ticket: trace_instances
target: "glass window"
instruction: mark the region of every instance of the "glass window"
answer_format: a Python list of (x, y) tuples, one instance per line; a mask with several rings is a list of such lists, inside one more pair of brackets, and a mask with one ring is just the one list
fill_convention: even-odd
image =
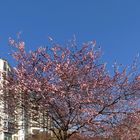
[(14, 136), (14, 140), (18, 140), (18, 137), (16, 136)]
[(5, 61), (4, 60), (3, 69), (5, 72), (7, 70), (7, 66)]
[(3, 76), (4, 81), (6, 78), (6, 72), (3, 72), (2, 74)]

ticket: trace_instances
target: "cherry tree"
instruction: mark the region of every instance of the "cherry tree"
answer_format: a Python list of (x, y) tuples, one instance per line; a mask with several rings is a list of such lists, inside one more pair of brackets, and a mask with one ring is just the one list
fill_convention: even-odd
[(134, 139), (135, 140), (139, 140), (140, 138), (140, 133), (139, 135), (140, 127), (140, 112), (136, 112), (132, 113), (133, 112), (126, 114), (126, 115), (122, 121), (117, 124), (118, 125), (113, 128), (113, 133), (111, 134), (113, 134), (110, 139), (113, 138), (117, 138), (121, 140), (126, 140), (124, 139), (130, 140)]
[(24, 108), (24, 113), (29, 120), (32, 120), (33, 124), (40, 126), (45, 130), (51, 131), (58, 140), (68, 140), (73, 135), (78, 133), (85, 136), (96, 136), (107, 137), (112, 134), (112, 128), (118, 125), (124, 118), (127, 114), (138, 110), (137, 103), (138, 103), (139, 85), (139, 80), (138, 75), (135, 71), (135, 62), (130, 69), (124, 68), (119, 71), (116, 64), (114, 67), (114, 74), (111, 75), (107, 70), (106, 65), (101, 59), (101, 55), (102, 53), (100, 49), (96, 47), (95, 40), (84, 44), (79, 48), (74, 41), (64, 47), (56, 43), (51, 46), (53, 47), (39, 48), (35, 51), (27, 52), (25, 49), (25, 43), (22, 41), (17, 42), (10, 38), (10, 45), (16, 48), (16, 51), (12, 54), (16, 61), (17, 65), (12, 71), (7, 79), (6, 86), (15, 99), (16, 103), (14, 103), (16, 108)]

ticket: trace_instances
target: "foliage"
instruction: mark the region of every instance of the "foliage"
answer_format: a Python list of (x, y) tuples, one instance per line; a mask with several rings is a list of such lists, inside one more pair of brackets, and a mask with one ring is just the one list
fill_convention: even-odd
[[(10, 74), (5, 85), (9, 91), (13, 96), (15, 100), (13, 104), (21, 114), (24, 109), (24, 114), (30, 125), (34, 125), (35, 124), (52, 132), (58, 140), (67, 140), (75, 134), (78, 133), (84, 136), (96, 136), (107, 137), (112, 134), (112, 128), (118, 125), (122, 121), (123, 121), (127, 114), (138, 110), (137, 105), (139, 90), (139, 79), (135, 72), (135, 65), (133, 65), (129, 72), (126, 68), (119, 71), (116, 65), (114, 65), (114, 74), (110, 75), (107, 70), (105, 63), (102, 63), (101, 59), (101, 50), (95, 47), (95, 42), (90, 42), (83, 44), (81, 48), (77, 48), (75, 42), (70, 43), (67, 47), (62, 47), (61, 45), (55, 44), (50, 48), (39, 48), (35, 51), (31, 52), (25, 52), (25, 43), (21, 41), (17, 42), (14, 40), (10, 39), (10, 44), (18, 49), (13, 53), (13, 57), (17, 60), (17, 65)], [(20, 112), (18, 108), (22, 108), (22, 111)]]

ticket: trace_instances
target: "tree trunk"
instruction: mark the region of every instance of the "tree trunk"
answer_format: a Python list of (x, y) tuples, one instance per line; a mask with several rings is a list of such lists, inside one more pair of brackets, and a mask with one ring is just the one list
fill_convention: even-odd
[(68, 140), (68, 138), (67, 131), (63, 131), (63, 140)]

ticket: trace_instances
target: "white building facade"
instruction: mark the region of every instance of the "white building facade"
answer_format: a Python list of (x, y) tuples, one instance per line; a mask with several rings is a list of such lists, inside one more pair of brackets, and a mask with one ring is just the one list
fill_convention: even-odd
[[(13, 132), (12, 132), (13, 130), (11, 129), (12, 123), (10, 117), (6, 111), (7, 106), (4, 100), (4, 92), (1, 88), (0, 92), (0, 140), (12, 140), (12, 136)], [(10, 70), (10, 68), (7, 61), (2, 59), (0, 59), (0, 83), (1, 87), (2, 88), (4, 80), (4, 78), (8, 73)]]
[[(0, 90), (0, 140), (26, 140), (26, 137), (28, 137), (36, 133), (38, 133), (42, 131), (44, 131), (44, 127), (42, 130), (42, 125), (36, 125), (36, 121), (35, 123), (31, 118), (27, 119), (25, 115), (24, 109), (21, 108), (17, 110), (13, 110), (17, 112), (17, 119), (14, 115), (14, 119), (13, 117), (10, 113), (6, 112), (6, 108), (8, 108), (8, 106), (6, 102), (3, 97), (4, 97), (4, 93), (7, 94), (9, 94), (3, 91), (5, 90)], [(11, 69), (7, 61), (3, 59), (0, 59), (0, 85), (3, 86), (4, 78), (4, 76), (8, 75), (8, 74), (11, 70)], [(45, 117), (47, 120), (43, 121), (43, 125), (44, 124), (46, 124), (50, 126), (50, 120), (46, 117)], [(43, 115), (42, 115), (40, 112), (38, 113), (40, 122), (41, 122), (45, 119), (41, 117), (45, 116)], [(17, 126), (15, 130), (15, 122)], [(47, 132), (49, 132), (48, 130)]]
[[(20, 119), (16, 120), (15, 121), (15, 117), (14, 115), (14, 119), (8, 111), (6, 111), (6, 108), (8, 108), (8, 105), (4, 99), (5, 94), (8, 94), (8, 91), (7, 93), (2, 89), (0, 92), (1, 97), (0, 98), (0, 140), (25, 140), (25, 130), (26, 132), (24, 125), (24, 118), (23, 114), (19, 114), (18, 118)], [(11, 69), (7, 61), (3, 59), (0, 59), (0, 83), (2, 87), (3, 85), (3, 83), (5, 79), (3, 78), (8, 75), (8, 74), (11, 70)], [(14, 127), (15, 125), (16, 122), (17, 128)], [(12, 111), (16, 111), (18, 110), (14, 110)]]

